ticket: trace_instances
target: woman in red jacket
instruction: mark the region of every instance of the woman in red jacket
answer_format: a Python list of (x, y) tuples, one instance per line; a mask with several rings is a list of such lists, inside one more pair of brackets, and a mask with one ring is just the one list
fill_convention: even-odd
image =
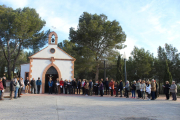
[(63, 90), (64, 82), (62, 78), (61, 77), (60, 84), (60, 93), (63, 94)]
[(113, 80), (112, 78), (110, 84), (109, 82), (109, 87), (111, 91), (111, 96), (113, 96), (114, 84)]
[(4, 100), (3, 97), (4, 89), (3, 85), (2, 78), (0, 78), (0, 91), (1, 95), (0, 96), (0, 100)]

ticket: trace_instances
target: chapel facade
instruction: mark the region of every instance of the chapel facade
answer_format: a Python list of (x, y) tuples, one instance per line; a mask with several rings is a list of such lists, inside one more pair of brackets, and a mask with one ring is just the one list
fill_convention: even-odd
[(56, 33), (54, 31), (50, 33), (48, 37), (48, 46), (40, 51), (29, 57), (30, 61), (30, 63), (21, 65), (21, 77), (25, 80), (28, 76), (30, 81), (33, 77), (36, 81), (37, 80), (39, 76), (42, 81), (42, 85), (41, 88), (40, 93), (47, 93), (49, 88), (48, 89), (48, 85), (49, 77), (52, 76), (52, 80), (59, 78), (59, 81), (62, 77), (64, 81), (65, 79), (69, 80), (72, 80), (74, 77), (74, 63), (76, 59), (71, 56), (57, 46), (58, 41), (58, 37)]

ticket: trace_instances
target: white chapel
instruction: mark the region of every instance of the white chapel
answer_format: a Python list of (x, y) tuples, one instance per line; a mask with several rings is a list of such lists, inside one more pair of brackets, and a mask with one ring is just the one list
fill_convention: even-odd
[(37, 80), (39, 76), (42, 81), (42, 85), (41, 88), (40, 93), (46, 93), (48, 90), (48, 86), (49, 76), (53, 76), (53, 80), (54, 80), (59, 77), (59, 81), (62, 77), (64, 81), (65, 79), (69, 80), (72, 80), (74, 77), (74, 63), (76, 59), (71, 56), (57, 46), (58, 41), (58, 37), (56, 33), (55, 32), (51, 32), (48, 37), (48, 46), (40, 51), (29, 57), (30, 61), (30, 63), (21, 65), (21, 76), (25, 81), (26, 77), (29, 77), (30, 81), (33, 77), (36, 81)]

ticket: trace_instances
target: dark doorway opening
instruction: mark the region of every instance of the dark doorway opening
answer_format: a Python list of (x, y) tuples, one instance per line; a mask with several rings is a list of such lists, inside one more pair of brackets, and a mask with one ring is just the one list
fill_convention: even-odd
[[(49, 88), (48, 84), (49, 80), (49, 77), (52, 76), (52, 81), (54, 82), (58, 77), (58, 73), (56, 69), (52, 66), (47, 70), (45, 77), (45, 93), (48, 93), (49, 92)], [(54, 87), (52, 87), (52, 92), (54, 92)]]
[(24, 78), (26, 81), (27, 77), (29, 77), (29, 72), (25, 72), (25, 78)]

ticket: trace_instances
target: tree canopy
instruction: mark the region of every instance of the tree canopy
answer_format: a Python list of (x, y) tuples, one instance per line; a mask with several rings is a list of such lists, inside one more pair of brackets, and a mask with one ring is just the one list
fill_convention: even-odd
[(4, 6), (0, 6), (0, 45), (2, 49), (4, 56), (7, 62), (8, 74), (9, 79), (11, 75), (11, 71), (14, 71), (16, 62), (20, 53), (23, 49), (32, 48), (35, 46), (38, 47), (42, 47), (44, 46), (46, 42), (46, 38), (49, 32), (49, 31), (43, 32), (45, 31), (41, 31), (46, 22), (40, 18), (38, 13), (37, 13), (35, 9), (27, 7), (26, 7), (22, 9), (19, 8), (14, 10), (14, 9)]
[(93, 61), (97, 63), (96, 66), (96, 75), (95, 79), (97, 80), (98, 79), (99, 69), (99, 63), (101, 60), (105, 60), (111, 53), (115, 53), (115, 49), (121, 49), (125, 47), (125, 45), (123, 44), (126, 40), (126, 36), (122, 29), (122, 28), (119, 24), (119, 22), (115, 20), (111, 21), (108, 20), (106, 15), (102, 14), (98, 15), (96, 14), (92, 14), (85, 12), (80, 16), (79, 21), (79, 22), (77, 30), (73, 29), (75, 28), (70, 28), (70, 32), (69, 37), (70, 41), (74, 43), (79, 47), (88, 51), (88, 56), (93, 56)]

